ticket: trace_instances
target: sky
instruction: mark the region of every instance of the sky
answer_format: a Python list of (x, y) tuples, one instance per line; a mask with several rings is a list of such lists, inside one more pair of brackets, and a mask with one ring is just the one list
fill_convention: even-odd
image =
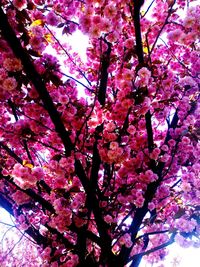
[(178, 244), (174, 244), (169, 247), (169, 254), (164, 261), (154, 265), (149, 264), (144, 261), (141, 263), (140, 267), (157, 267), (161, 266), (161, 263), (163, 263), (165, 267), (199, 267), (200, 265), (200, 248), (192, 248), (194, 247), (188, 248), (182, 248), (177, 245)]

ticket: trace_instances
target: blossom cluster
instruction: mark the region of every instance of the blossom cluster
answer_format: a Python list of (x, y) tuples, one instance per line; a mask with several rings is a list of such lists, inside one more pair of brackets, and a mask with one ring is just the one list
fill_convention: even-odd
[(37, 182), (38, 181), (42, 179), (44, 174), (43, 171), (44, 170), (40, 167), (29, 167), (23, 166), (17, 163), (14, 166), (11, 174), (14, 179), (15, 183), (24, 189), (31, 188), (35, 186)]

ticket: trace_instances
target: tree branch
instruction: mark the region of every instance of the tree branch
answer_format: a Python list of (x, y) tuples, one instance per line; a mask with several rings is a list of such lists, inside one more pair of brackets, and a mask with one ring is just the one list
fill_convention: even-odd
[(19, 40), (16, 36), (15, 33), (9, 23), (6, 16), (0, 7), (0, 27), (1, 33), (5, 40), (6, 40), (13, 51), (16, 57), (20, 58), (24, 68), (24, 70), (37, 91), (42, 101), (43, 101), (44, 107), (47, 111), (55, 127), (56, 132), (57, 132), (61, 139), (65, 148), (66, 155), (70, 155), (71, 150), (73, 149), (73, 145), (70, 138), (69, 134), (66, 130), (62, 122), (59, 114), (55, 107), (51, 98), (45, 86), (44, 82), (36, 70), (35, 67), (28, 54), (22, 46)]
[(139, 63), (142, 64), (144, 63), (143, 49), (141, 33), (140, 20), (140, 9), (144, 2), (144, 0), (133, 0), (134, 8), (134, 13), (133, 11), (132, 15), (134, 22), (135, 33), (136, 43), (136, 55), (137, 53)]
[(12, 204), (5, 198), (1, 192), (0, 193), (0, 206), (4, 209), (10, 214), (13, 216), (14, 216), (13, 210), (12, 208)]
[(140, 261), (141, 260), (143, 256), (147, 255), (156, 251), (164, 248), (168, 246), (174, 242), (174, 239), (176, 235), (176, 233), (173, 233), (170, 238), (167, 242), (162, 244), (158, 246), (148, 250), (144, 252), (142, 252), (131, 257), (130, 256), (129, 262), (133, 261), (132, 262), (131, 267), (137, 267), (139, 265)]
[[(25, 230), (26, 233), (35, 240), (38, 245), (41, 245), (46, 246), (48, 242), (48, 239), (40, 234), (38, 230), (34, 229), (33, 230), (30, 226), (27, 230)], [(7, 212), (13, 216), (14, 216), (13, 209), (12, 210), (12, 205), (1, 193), (0, 191), (0, 206), (7, 211)]]
[(19, 157), (17, 156), (19, 155), (15, 154), (15, 152), (11, 150), (8, 146), (4, 145), (3, 142), (0, 142), (0, 147), (4, 149), (9, 155), (19, 163), (22, 165), (23, 165), (23, 160)]
[(102, 57), (100, 75), (100, 84), (98, 92), (98, 99), (99, 103), (103, 106), (105, 104), (106, 94), (107, 85), (108, 77), (108, 68), (110, 63), (111, 47), (111, 43), (107, 42), (106, 43), (108, 47), (107, 50), (103, 53)]
[(147, 132), (148, 144), (148, 149), (150, 154), (153, 150), (154, 146), (153, 136), (153, 132), (151, 120), (151, 116), (152, 116), (150, 112), (150, 110), (147, 110), (149, 111), (145, 114), (146, 128)]

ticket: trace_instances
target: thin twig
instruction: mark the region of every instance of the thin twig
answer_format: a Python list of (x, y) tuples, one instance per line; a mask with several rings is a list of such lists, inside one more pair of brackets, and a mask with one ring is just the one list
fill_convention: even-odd
[(65, 53), (73, 64), (76, 66), (78, 72), (80, 73), (90, 86), (91, 86), (91, 84), (89, 80), (87, 78), (83, 71), (79, 68), (78, 67), (74, 60), (73, 60), (71, 56), (61, 43), (58, 39), (53, 33), (47, 25), (45, 25), (45, 26), (50, 33), (56, 41), (61, 48)]

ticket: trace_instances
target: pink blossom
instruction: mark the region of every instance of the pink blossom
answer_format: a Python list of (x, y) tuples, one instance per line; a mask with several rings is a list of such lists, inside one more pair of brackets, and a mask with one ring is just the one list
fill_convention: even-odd
[(19, 10), (21, 11), (22, 10), (26, 8), (27, 6), (27, 0), (13, 0), (12, 2), (15, 7)]
[(109, 224), (110, 223), (112, 223), (113, 219), (110, 215), (106, 215), (104, 218), (105, 222)]
[(151, 201), (148, 205), (148, 209), (151, 211), (155, 209), (155, 204), (152, 202)]
[(119, 146), (117, 142), (111, 142), (110, 145), (110, 149), (113, 150), (117, 150), (117, 149)]
[(151, 73), (146, 67), (142, 67), (138, 72), (139, 82), (140, 86), (144, 86), (148, 85), (151, 75)]
[(188, 192), (189, 193), (190, 192), (192, 188), (190, 184), (186, 182), (183, 182), (181, 185), (182, 190), (187, 193)]
[(168, 162), (171, 158), (171, 156), (166, 153), (165, 154), (161, 156), (160, 161), (163, 162)]
[(125, 47), (130, 49), (134, 47), (134, 39), (132, 38), (128, 38), (130, 39), (126, 39), (124, 43), (124, 45)]
[(181, 36), (182, 36), (183, 32), (181, 29), (177, 29), (173, 31), (168, 34), (168, 39), (174, 42), (174, 41), (178, 41)]
[(15, 78), (13, 77), (9, 77), (4, 80), (2, 85), (3, 85), (4, 90), (9, 92), (14, 90), (14, 88), (15, 90), (17, 86), (17, 82)]
[(109, 122), (106, 126), (107, 131), (111, 132), (115, 130), (114, 129), (116, 128), (116, 126), (113, 122)]
[(0, 69), (0, 81), (2, 81), (6, 79), (8, 75), (8, 74), (5, 69), (1, 68)]
[(113, 43), (111, 42), (116, 42), (118, 40), (119, 36), (118, 32), (116, 31), (112, 31), (114, 32), (109, 33), (107, 37), (106, 36), (107, 41)]
[(57, 26), (59, 22), (59, 17), (52, 11), (51, 11), (47, 14), (46, 19), (46, 23), (52, 26)]
[(93, 38), (98, 38), (99, 36), (100, 38), (101, 32), (100, 28), (98, 24), (92, 24), (90, 27), (89, 31), (89, 35)]
[(21, 205), (27, 203), (29, 203), (31, 199), (30, 198), (27, 194), (24, 193), (19, 191), (18, 189), (16, 192), (12, 194), (12, 196), (13, 200), (18, 204), (16, 205)]
[(7, 71), (14, 72), (22, 70), (22, 65), (20, 60), (16, 58), (11, 58), (7, 57), (9, 58), (5, 58), (3, 62), (3, 66)]
[(181, 247), (186, 248), (190, 247), (193, 243), (193, 241), (185, 238), (181, 235), (178, 233), (177, 235), (176, 233), (175, 239), (176, 243), (180, 245)]
[(101, 16), (97, 15), (95, 16), (93, 16), (92, 19), (93, 24), (100, 24), (102, 20)]
[(34, 35), (38, 37), (42, 37), (44, 33), (44, 28), (40, 26), (33, 26), (32, 25), (31, 30), (33, 34)]
[(111, 22), (107, 19), (103, 18), (105, 19), (102, 19), (102, 20), (99, 26), (100, 26), (101, 31), (106, 32), (107, 32), (107, 33), (111, 31), (112, 27), (112, 26)]
[(153, 159), (157, 160), (160, 154), (160, 149), (159, 148), (155, 148), (151, 154), (150, 157)]
[(106, 5), (104, 11), (105, 16), (109, 19), (115, 17), (117, 13), (117, 11), (116, 7), (112, 4), (108, 5)]
[(69, 99), (67, 95), (59, 95), (59, 97), (58, 98), (60, 103), (63, 104), (67, 104), (69, 101)]
[(37, 36), (33, 36), (30, 40), (30, 44), (35, 51), (42, 52), (45, 48), (44, 39), (41, 37)]
[(79, 22), (81, 26), (81, 28), (83, 32), (84, 33), (88, 33), (91, 26), (92, 20), (91, 22), (91, 18), (90, 16), (86, 16), (84, 15), (79, 18)]
[(131, 125), (130, 125), (127, 130), (127, 132), (131, 134), (132, 135), (134, 135), (136, 131), (136, 130), (135, 126)]
[(169, 149), (167, 145), (164, 145), (160, 148), (164, 151), (167, 152)]
[(138, 197), (137, 198), (134, 202), (135, 206), (139, 208), (141, 208), (143, 206), (144, 202), (144, 197), (141, 195)]

